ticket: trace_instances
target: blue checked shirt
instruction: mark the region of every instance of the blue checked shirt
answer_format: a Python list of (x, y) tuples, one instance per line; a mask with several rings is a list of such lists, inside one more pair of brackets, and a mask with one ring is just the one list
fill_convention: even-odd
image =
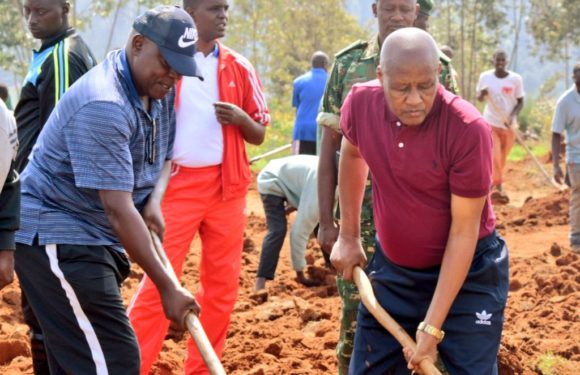
[(151, 100), (150, 113), (146, 112), (138, 95), (126, 60), (125, 51), (110, 52), (105, 61), (87, 73), (66, 92), (48, 120), (32, 152), (30, 161), (22, 176), (22, 205), (21, 229), (17, 232), (16, 242), (31, 245), (37, 236), (39, 244), (108, 245), (123, 250), (108, 220), (99, 196), (99, 190), (110, 190), (132, 192), (134, 204), (138, 210), (142, 210), (159, 177), (164, 161), (170, 159), (175, 135), (175, 118), (173, 106), (174, 92), (159, 100)]

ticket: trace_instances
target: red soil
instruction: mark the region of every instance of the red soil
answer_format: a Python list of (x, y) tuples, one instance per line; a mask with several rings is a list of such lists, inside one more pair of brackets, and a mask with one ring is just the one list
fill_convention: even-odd
[[(557, 366), (553, 374), (576, 374), (580, 366), (580, 346), (577, 333), (580, 319), (578, 304), (580, 297), (580, 256), (571, 253), (568, 244), (568, 193), (559, 193), (546, 186), (529, 161), (510, 165), (506, 189), (512, 200), (511, 205), (496, 208), (499, 230), (507, 240), (510, 251), (511, 276), (510, 294), (500, 355), (500, 374), (538, 374), (538, 358), (548, 352), (564, 357), (567, 361)], [(233, 315), (223, 360), (227, 374), (336, 374), (335, 354), (340, 306), (334, 276), (326, 270), (316, 241), (312, 240), (307, 251), (308, 274), (322, 282), (322, 286), (307, 289), (296, 282), (290, 266), (288, 240), (284, 246), (275, 280), (268, 283), (268, 295), (255, 297), (253, 291), (261, 244), (266, 228), (259, 195), (254, 189), (249, 193), (248, 206), (249, 217), (243, 256), (243, 270), (240, 280), (240, 296)], [(0, 374), (31, 374), (32, 370), (26, 328), (21, 321), (18, 284), (14, 283), (0, 292), (2, 303), (0, 307)], [(154, 366), (153, 374), (182, 374), (185, 352), (185, 338), (166, 339), (160, 358)], [(190, 290), (196, 290), (198, 273), (199, 241), (195, 241), (188, 259), (183, 281)], [(134, 266), (134, 272), (124, 284), (123, 295), (127, 301), (136, 288), (142, 272)]]

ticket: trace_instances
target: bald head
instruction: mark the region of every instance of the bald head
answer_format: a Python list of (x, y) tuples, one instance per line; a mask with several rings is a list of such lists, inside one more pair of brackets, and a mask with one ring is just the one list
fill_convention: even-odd
[(403, 28), (392, 33), (386, 38), (382, 47), (380, 59), (380, 68), (377, 73), (385, 95), (385, 99), (389, 107), (402, 123), (409, 126), (418, 126), (422, 124), (432, 107), (438, 91), (438, 77), (440, 65), (438, 48), (432, 37), (426, 32), (417, 28)]
[(432, 37), (426, 32), (417, 28), (411, 27), (397, 30), (389, 35), (385, 40), (381, 50), (380, 61), (381, 69), (386, 75), (391, 70), (395, 68), (405, 66), (415, 62), (428, 65), (435, 69), (439, 67), (439, 51), (436, 43)]

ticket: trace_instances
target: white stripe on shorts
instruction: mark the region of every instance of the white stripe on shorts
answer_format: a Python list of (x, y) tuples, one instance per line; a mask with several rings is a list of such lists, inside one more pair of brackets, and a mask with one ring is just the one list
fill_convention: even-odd
[(108, 370), (102, 349), (91, 323), (84, 312), (76, 295), (72, 287), (65, 278), (63, 273), (59, 266), (57, 254), (57, 245), (46, 245), (46, 252), (49, 258), (51, 271), (59, 280), (72, 308), (77, 321), (86, 338), (96, 369), (96, 375), (108, 375)]

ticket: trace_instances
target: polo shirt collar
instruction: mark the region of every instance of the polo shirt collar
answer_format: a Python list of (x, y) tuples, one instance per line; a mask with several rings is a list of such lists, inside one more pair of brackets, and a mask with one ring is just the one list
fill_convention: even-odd
[(143, 104), (136, 88), (132, 75), (130, 66), (129, 66), (126, 54), (126, 50), (122, 49), (118, 56), (118, 61), (117, 68), (128, 90), (129, 97), (133, 104), (144, 110)]
[(40, 52), (54, 45), (64, 39), (75, 33), (75, 29), (73, 28), (68, 28), (57, 34), (51, 38), (48, 39), (43, 42), (37, 52)]
[(322, 68), (312, 68), (311, 70), (312, 72), (317, 74), (326, 73), (326, 70)]
[[(443, 99), (443, 96), (445, 92), (445, 87), (438, 83), (438, 85), (436, 96), (432, 107), (430, 111), (423, 122), (419, 127), (421, 127), (430, 122), (432, 118), (438, 116), (440, 112)], [(389, 105), (385, 102), (385, 120), (389, 123), (396, 123), (400, 121), (396, 115), (390, 110)], [(400, 122), (404, 125), (402, 121)]]

